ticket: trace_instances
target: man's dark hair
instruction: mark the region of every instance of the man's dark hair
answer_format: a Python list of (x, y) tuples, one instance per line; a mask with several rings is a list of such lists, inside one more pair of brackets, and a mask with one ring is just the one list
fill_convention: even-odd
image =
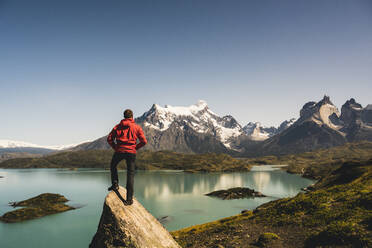
[(128, 109), (127, 108), (124, 112), (124, 118), (133, 118), (133, 114), (132, 110)]

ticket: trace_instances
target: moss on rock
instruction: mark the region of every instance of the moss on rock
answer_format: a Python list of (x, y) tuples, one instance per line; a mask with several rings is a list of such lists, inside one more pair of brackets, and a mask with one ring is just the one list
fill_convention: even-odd
[(277, 234), (273, 233), (271, 233), (267, 232), (260, 235), (256, 244), (261, 247), (271, 246), (270, 245), (271, 243), (276, 240), (279, 240), (280, 238)]

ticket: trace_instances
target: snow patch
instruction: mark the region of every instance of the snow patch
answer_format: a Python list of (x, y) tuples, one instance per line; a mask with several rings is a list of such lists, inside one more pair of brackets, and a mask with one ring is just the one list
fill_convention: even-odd
[(74, 147), (80, 144), (87, 142), (88, 141), (78, 143), (78, 144), (61, 145), (55, 146), (44, 146), (26, 142), (21, 141), (7, 140), (3, 139), (5, 140), (0, 140), (0, 148), (23, 148), (27, 147), (32, 148), (40, 148), (54, 150), (63, 150)]

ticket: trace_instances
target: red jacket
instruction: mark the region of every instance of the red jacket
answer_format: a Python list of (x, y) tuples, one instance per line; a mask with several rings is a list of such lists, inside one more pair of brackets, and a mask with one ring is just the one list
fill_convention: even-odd
[[(107, 138), (107, 141), (112, 148), (117, 152), (122, 153), (136, 153), (136, 151), (148, 143), (144, 135), (142, 128), (133, 121), (132, 117), (127, 119), (123, 119), (118, 125), (117, 124), (109, 134)], [(141, 142), (137, 144), (137, 139)]]

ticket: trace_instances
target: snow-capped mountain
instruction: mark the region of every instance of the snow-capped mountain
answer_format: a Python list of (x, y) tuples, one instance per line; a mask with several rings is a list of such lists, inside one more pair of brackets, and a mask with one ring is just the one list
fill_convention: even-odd
[(243, 128), (244, 133), (248, 136), (253, 140), (260, 141), (267, 139), (272, 136), (276, 134), (277, 129), (274, 127), (266, 128), (268, 127), (263, 127), (260, 122), (250, 122), (245, 126)]
[(154, 104), (151, 109), (135, 120), (137, 122), (148, 128), (163, 132), (169, 129), (173, 125), (182, 131), (186, 128), (190, 129), (200, 134), (208, 134), (212, 135), (220, 141), (227, 147), (230, 148), (232, 139), (243, 134), (242, 128), (238, 122), (233, 117), (229, 115), (221, 117), (210, 110), (206, 102), (201, 100), (196, 104), (187, 107), (179, 106), (175, 106), (165, 105), (164, 107)]
[(35, 144), (22, 141), (18, 141), (2, 139), (1, 141), (0, 139), (0, 148), (6, 149), (19, 148), (38, 148), (52, 150), (64, 150), (79, 145), (77, 144), (64, 145), (56, 146), (47, 146), (37, 145)]
[[(168, 150), (184, 152), (228, 152), (232, 150), (241, 151), (244, 145), (253, 141), (262, 141), (278, 133), (280, 128), (270, 127), (264, 127), (257, 123), (250, 123), (243, 128), (232, 115), (219, 116), (208, 107), (206, 101), (200, 100), (195, 104), (188, 106), (174, 106), (166, 105), (163, 107), (157, 104), (153, 104), (151, 108), (141, 116), (135, 119), (136, 123), (142, 126), (149, 142), (145, 149), (156, 150)], [(76, 150), (95, 149), (109, 149), (105, 136), (92, 142), (83, 144), (77, 147)], [(283, 130), (293, 122), (289, 121), (282, 125)]]
[(267, 139), (283, 131), (292, 125), (296, 120), (297, 119), (293, 118), (292, 119), (284, 121), (280, 124), (278, 128), (272, 126), (270, 127), (261, 126), (263, 125), (259, 122), (250, 122), (245, 126), (243, 128), (244, 134), (245, 134), (252, 140), (258, 141), (262, 141)]

